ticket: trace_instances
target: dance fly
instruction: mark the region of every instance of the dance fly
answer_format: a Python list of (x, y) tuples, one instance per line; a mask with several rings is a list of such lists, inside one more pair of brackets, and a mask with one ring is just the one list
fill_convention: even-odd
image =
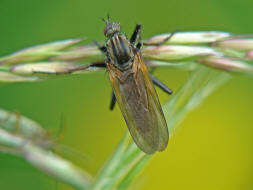
[[(129, 41), (121, 31), (120, 24), (115, 22), (111, 22), (109, 19), (105, 20), (106, 24), (104, 31), (104, 35), (107, 37), (106, 46), (99, 46), (99, 49), (106, 55), (105, 64), (109, 74), (109, 78), (113, 89), (112, 99), (110, 108), (113, 109), (116, 101), (117, 101), (130, 133), (137, 146), (144, 152), (148, 154), (154, 153), (157, 151), (163, 151), (167, 146), (169, 138), (169, 134), (164, 114), (161, 107), (154, 85), (155, 84), (171, 95), (172, 91), (169, 89), (157, 79), (150, 74), (143, 60), (140, 49), (142, 44), (140, 40), (141, 25), (137, 24), (135, 29)], [(94, 64), (90, 66), (101, 66), (101, 64)]]

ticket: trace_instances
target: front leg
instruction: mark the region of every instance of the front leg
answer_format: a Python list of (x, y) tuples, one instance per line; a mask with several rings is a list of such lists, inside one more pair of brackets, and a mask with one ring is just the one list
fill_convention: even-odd
[(106, 54), (107, 50), (106, 46), (102, 46), (96, 41), (94, 41), (95, 44), (98, 48), (103, 54)]
[(171, 39), (178, 31), (177, 30), (173, 32), (169, 35), (169, 36), (159, 42), (153, 43), (147, 43), (149, 42), (143, 43), (143, 45), (150, 46), (158, 46), (162, 45)]
[(130, 42), (133, 46), (136, 42), (138, 38), (138, 41), (141, 41), (141, 24), (137, 24), (133, 33), (130, 39)]

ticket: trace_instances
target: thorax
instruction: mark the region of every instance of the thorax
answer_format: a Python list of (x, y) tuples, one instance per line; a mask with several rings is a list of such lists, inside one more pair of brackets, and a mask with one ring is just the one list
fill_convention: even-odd
[(134, 48), (130, 43), (129, 41), (124, 35), (120, 34), (116, 34), (109, 39), (108, 39), (106, 44), (107, 50), (107, 57), (109, 64), (111, 64), (116, 67), (120, 70), (125, 70), (131, 67), (134, 57), (135, 53), (134, 52)]

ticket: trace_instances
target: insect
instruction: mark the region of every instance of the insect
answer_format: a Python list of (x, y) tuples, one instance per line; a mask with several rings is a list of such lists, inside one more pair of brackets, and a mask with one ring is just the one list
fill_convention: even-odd
[[(98, 63), (89, 64), (92, 67), (106, 67), (109, 74), (109, 77), (113, 90), (110, 108), (112, 111), (117, 101), (128, 128), (133, 139), (139, 148), (144, 152), (148, 154), (151, 154), (157, 151), (163, 151), (168, 144), (169, 136), (167, 125), (154, 85), (156, 85), (169, 94), (173, 92), (152, 75), (149, 72), (143, 60), (140, 49), (142, 45), (140, 39), (141, 25), (137, 24), (129, 41), (121, 31), (120, 24), (115, 22), (111, 22), (109, 18), (105, 20), (106, 25), (104, 29), (104, 34), (107, 38), (105, 46), (99, 46), (99, 48), (106, 56), (104, 64)], [(151, 45), (159, 45), (170, 38), (172, 36), (160, 43)]]

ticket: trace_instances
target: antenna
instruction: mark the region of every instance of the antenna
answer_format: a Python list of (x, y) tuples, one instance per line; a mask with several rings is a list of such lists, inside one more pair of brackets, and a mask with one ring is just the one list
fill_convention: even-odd
[(107, 24), (110, 22), (110, 16), (108, 12), (107, 14), (107, 18), (106, 19), (102, 17), (99, 17), (101, 20)]

